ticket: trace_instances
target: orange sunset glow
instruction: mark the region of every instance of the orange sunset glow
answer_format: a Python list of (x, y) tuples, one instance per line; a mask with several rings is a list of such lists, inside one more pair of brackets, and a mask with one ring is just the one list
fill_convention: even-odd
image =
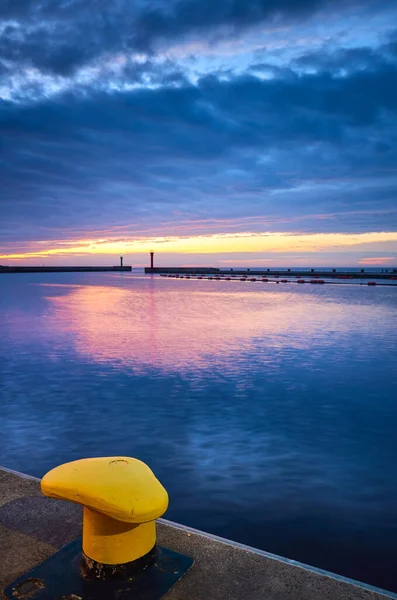
[[(124, 237), (110, 238), (64, 240), (52, 242), (36, 242), (21, 245), (20, 251), (0, 254), (0, 261), (10, 261), (14, 264), (45, 260), (47, 264), (51, 264), (51, 259), (61, 258), (72, 264), (82, 264), (96, 257), (116, 256), (121, 253), (128, 255), (144, 254), (153, 249), (159, 254), (170, 255), (183, 255), (182, 262), (186, 263), (189, 255), (206, 255), (209, 263), (218, 255), (223, 255), (224, 263), (233, 262), (237, 264), (242, 262), (249, 263), (251, 259), (253, 264), (270, 257), (276, 260), (279, 253), (291, 255), (291, 265), (294, 261), (294, 254), (305, 253), (313, 256), (319, 252), (347, 252), (352, 251), (397, 252), (397, 232), (370, 232), (358, 234), (327, 233), (308, 234), (266, 233), (245, 232), (233, 234), (212, 234), (208, 235), (135, 238)], [(389, 256), (385, 258), (363, 258), (368, 264), (380, 264), (391, 261), (393, 257)], [(226, 259), (229, 253), (235, 254), (232, 259)], [(260, 258), (252, 255), (263, 254)]]

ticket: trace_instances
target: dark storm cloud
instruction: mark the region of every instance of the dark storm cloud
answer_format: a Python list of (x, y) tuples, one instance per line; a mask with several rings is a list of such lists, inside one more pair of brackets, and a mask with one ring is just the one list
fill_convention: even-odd
[[(325, 0), (252, 0), (248, 2), (241, 0), (221, 0), (217, 2), (190, 0), (137, 0), (133, 2), (126, 0), (113, 0), (112, 4), (105, 0), (2, 0), (0, 7), (0, 18), (15, 18), (26, 19), (34, 17), (51, 17), (60, 19), (83, 13), (84, 15), (100, 13), (110, 16), (120, 14), (128, 15), (137, 14), (140, 19), (148, 24), (147, 29), (162, 34), (169, 31), (173, 32), (203, 26), (230, 24), (250, 24), (277, 15), (285, 15), (300, 16), (312, 13), (318, 9), (346, 5), (346, 2)], [(359, 3), (351, 0), (348, 4), (355, 6)]]
[(44, 72), (49, 71), (63, 76), (70, 75), (79, 66), (93, 59), (98, 49), (93, 46), (89, 48), (82, 39), (78, 39), (78, 32), (64, 25), (57, 25), (57, 27), (39, 26), (30, 31), (25, 31), (18, 27), (9, 24), (4, 30), (0, 38), (0, 57), (5, 61), (11, 61), (15, 67), (30, 65), (35, 67)]
[[(2, 187), (3, 239), (16, 239), (15, 222), (34, 229), (44, 224), (48, 227), (74, 227), (83, 220), (96, 228), (104, 223), (162, 221), (178, 211), (197, 216), (210, 214), (214, 216), (273, 215), (275, 231), (286, 217), (298, 211), (300, 215), (329, 214), (331, 218), (299, 225), (305, 230), (328, 230), (330, 223), (335, 231), (352, 231), (351, 220), (331, 216), (335, 214), (356, 212), (354, 228), (396, 229), (397, 225), (395, 208), (397, 117), (397, 65), (379, 55), (370, 60), (371, 68), (363, 68), (361, 60), (345, 76), (333, 75), (323, 54), (316, 62), (319, 71), (314, 74), (297, 74), (291, 70), (287, 76), (264, 80), (247, 75), (221, 80), (215, 76), (204, 77), (195, 85), (190, 84), (170, 61), (163, 70), (149, 60), (141, 65), (127, 65), (132, 79), (138, 80), (151, 73), (160, 88), (109, 92), (86, 88), (25, 105), (3, 102), (0, 109)], [(177, 79), (177, 88), (164, 85), (168, 77)], [(306, 191), (291, 196), (287, 193), (306, 185)]]
[(340, 73), (340, 71), (372, 71), (383, 70), (386, 65), (396, 65), (397, 45), (397, 31), (388, 37), (387, 41), (376, 48), (365, 47), (343, 48), (339, 48), (332, 50), (325, 48), (321, 51), (317, 50), (312, 52), (305, 53), (293, 61), (295, 67), (306, 67), (314, 68), (319, 71), (326, 71), (332, 74)]
[(75, 69), (109, 53), (132, 51), (143, 51), (151, 54), (161, 43), (169, 43), (193, 34), (214, 40), (220, 37), (233, 36), (248, 27), (257, 26), (262, 22), (283, 23), (305, 19), (320, 11), (337, 10), (343, 12), (358, 3), (354, 0), (284, 0), (172, 0), (150, 0), (133, 2), (122, 0), (107, 2), (103, 0), (35, 0), (3, 0), (0, 4), (0, 16), (7, 24), (0, 37), (0, 59), (13, 61), (16, 66), (31, 65), (39, 69), (63, 75), (73, 73)]
[[(237, 76), (233, 63), (197, 80), (178, 63), (156, 56), (157, 48), (170, 46), (194, 34), (197, 40), (233, 39), (242, 32), (264, 22), (279, 26), (310, 19), (313, 14), (343, 15), (354, 6), (354, 2), (315, 0), (248, 0), (158, 1), (4, 0), (0, 3), (0, 90), (6, 90), (0, 105), (0, 180), (1, 240), (33, 239), (58, 237), (86, 226), (96, 229), (129, 222), (138, 229), (168, 221), (170, 234), (181, 213), (186, 220), (211, 218), (222, 220), (227, 213), (239, 231), (238, 219), (263, 214), (268, 230), (339, 231), (393, 230), (397, 228), (396, 187), (397, 141), (397, 87), (396, 34), (390, 33), (376, 49), (365, 46), (344, 48), (333, 45), (313, 52), (301, 50), (300, 57), (275, 67), (265, 55)], [(391, 3), (360, 4), (366, 15)], [(77, 72), (83, 65), (97, 71), (89, 82)], [(146, 57), (131, 56), (131, 50), (145, 51)], [(108, 65), (103, 59), (114, 53)]]

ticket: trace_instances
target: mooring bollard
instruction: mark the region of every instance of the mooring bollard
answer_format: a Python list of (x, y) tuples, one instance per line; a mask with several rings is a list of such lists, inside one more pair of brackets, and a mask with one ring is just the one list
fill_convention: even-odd
[(193, 559), (165, 548), (158, 548), (156, 541), (156, 519), (163, 515), (168, 506), (168, 494), (149, 467), (141, 461), (130, 457), (83, 458), (58, 466), (47, 473), (40, 482), (43, 495), (83, 505), (83, 529), (82, 544), (80, 539), (64, 547), (43, 563), (9, 586), (4, 592), (4, 598), (20, 598), (19, 588), (23, 589), (30, 581), (41, 582), (34, 594), (35, 600), (53, 600), (57, 598), (103, 598), (107, 600), (125, 600), (141, 598), (156, 600), (162, 597), (193, 564)]
[(155, 519), (163, 515), (168, 506), (168, 494), (147, 465), (136, 459), (123, 457), (83, 459), (61, 465), (47, 473), (42, 480), (41, 488), (44, 495), (54, 498), (66, 500), (83, 505), (83, 567), (86, 573), (99, 577), (104, 576), (110, 569), (113, 573), (120, 571), (136, 570), (137, 560), (142, 569), (152, 562), (156, 543)]

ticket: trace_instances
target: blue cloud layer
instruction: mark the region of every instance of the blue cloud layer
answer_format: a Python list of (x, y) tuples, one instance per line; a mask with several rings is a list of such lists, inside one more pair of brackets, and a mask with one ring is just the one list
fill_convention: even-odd
[[(174, 3), (148, 0), (132, 4), (119, 0), (103, 10), (101, 2), (11, 0), (0, 5), (0, 112), (1, 242), (66, 237), (75, 229), (98, 230), (127, 222), (137, 228), (149, 226), (173, 234), (182, 213), (187, 223), (210, 217), (218, 220), (222, 232), (222, 219), (254, 219), (251, 229), (281, 231), (388, 231), (397, 229), (396, 175), (397, 153), (397, 35), (389, 26), (393, 3), (353, 3), (312, 0), (198, 2), (191, 0)], [(384, 25), (377, 36), (371, 35), (371, 18)], [(324, 19), (329, 19), (331, 36), (320, 31)], [(360, 43), (355, 42), (348, 24), (354, 22)], [(305, 37), (299, 41), (299, 30), (304, 28)]]

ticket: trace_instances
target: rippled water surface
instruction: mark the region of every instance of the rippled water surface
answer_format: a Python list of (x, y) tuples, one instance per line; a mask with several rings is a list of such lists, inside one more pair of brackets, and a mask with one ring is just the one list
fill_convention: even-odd
[(0, 392), (1, 418), (0, 464), (38, 476), (63, 461), (95, 455), (133, 455), (149, 463), (171, 495), (168, 518), (389, 589), (397, 590), (394, 577), (397, 541), (397, 288), (356, 286), (307, 286), (217, 281), (178, 280), (129, 274), (75, 274), (6, 274), (0, 277)]

